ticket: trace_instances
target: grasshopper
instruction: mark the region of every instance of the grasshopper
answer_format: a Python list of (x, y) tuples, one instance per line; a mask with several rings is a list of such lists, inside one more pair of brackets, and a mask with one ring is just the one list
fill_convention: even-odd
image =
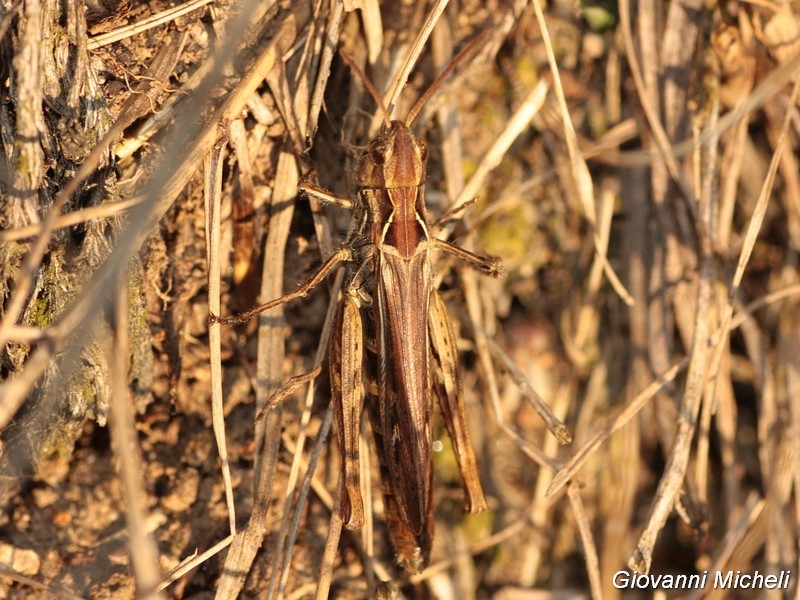
[(428, 562), (433, 534), (432, 469), (432, 428), (433, 396), (437, 397), (452, 441), (464, 489), (466, 510), (474, 514), (487, 508), (467, 427), (455, 336), (444, 301), (433, 285), (433, 255), (436, 250), (444, 251), (495, 277), (505, 273), (497, 259), (479, 256), (434, 236), (425, 200), (427, 148), (425, 142), (413, 134), (410, 126), (432, 93), (475, 44), (458, 55), (416, 103), (404, 121), (392, 120), (380, 97), (368, 78), (348, 57), (344, 57), (375, 98), (384, 117), (383, 129), (365, 147), (358, 162), (356, 199), (341, 198), (311, 184), (301, 184), (301, 191), (318, 200), (352, 210), (352, 223), (345, 243), (293, 292), (228, 319), (211, 316), (213, 321), (238, 324), (265, 310), (305, 296), (343, 264), (346, 271), (329, 348), (329, 367), (332, 397), (343, 471), (342, 518), (348, 530), (362, 527), (364, 516), (360, 479), (359, 438), (363, 408), (366, 403), (380, 461), (387, 523), (399, 563), (409, 572), (420, 571)]

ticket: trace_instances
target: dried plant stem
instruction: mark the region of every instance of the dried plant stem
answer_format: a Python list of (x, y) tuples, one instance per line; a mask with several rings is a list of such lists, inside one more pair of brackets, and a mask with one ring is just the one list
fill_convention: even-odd
[(473, 325), (477, 353), (483, 370), (493, 411), (499, 427), (519, 446), (521, 450), (535, 462), (543, 467), (555, 470), (559, 469), (561, 465), (555, 460), (547, 456), (514, 428), (504, 417), (497, 385), (497, 378), (485, 329), (481, 324), (483, 309), (476, 281), (476, 274), (471, 270), (465, 270), (462, 274), (465, 298), (470, 319)]
[(608, 421), (580, 448), (555, 476), (547, 491), (545, 496), (551, 496), (561, 489), (574, 475), (590, 455), (606, 440), (616, 431), (623, 426), (640, 411), (649, 400), (669, 383), (673, 381), (681, 371), (689, 365), (689, 359), (685, 358), (678, 363), (674, 365), (632, 399), (624, 409)]
[(125, 513), (128, 535), (130, 539), (131, 561), (140, 597), (152, 600), (164, 597), (156, 589), (160, 576), (157, 545), (146, 525), (147, 518), (145, 512), (147, 494), (142, 481), (143, 463), (135, 426), (135, 421), (128, 383), (128, 337), (127, 274), (123, 270), (119, 276), (119, 281), (115, 295), (113, 333), (113, 352), (111, 358), (113, 387), (109, 423), (113, 449), (119, 461), (119, 468), (125, 506)]
[[(96, 219), (100, 219), (124, 213), (142, 202), (142, 197), (136, 197), (118, 201), (95, 206), (87, 207), (70, 212), (59, 217), (54, 224), (54, 230), (70, 227)], [(38, 223), (14, 229), (0, 231), (0, 242), (6, 242), (17, 241), (40, 235), (43, 229), (42, 223)]]
[(527, 129), (531, 121), (543, 105), (549, 86), (545, 80), (540, 80), (534, 87), (507, 123), (503, 131), (484, 155), (479, 165), (453, 203), (453, 208), (448, 212), (457, 212), (473, 199), (485, 181), (490, 172), (499, 165), (511, 145), (523, 131)]
[(572, 512), (576, 519), (582, 542), (586, 558), (587, 570), (589, 576), (591, 589), (593, 598), (602, 598), (602, 586), (599, 568), (599, 561), (597, 552), (597, 548), (592, 531), (580, 493), (579, 486), (573, 481), (569, 486), (567, 494), (572, 508)]
[[(764, 513), (768, 502), (754, 494), (750, 494), (746, 500), (738, 515), (734, 515), (736, 519), (733, 526), (729, 529), (719, 549), (712, 558), (712, 562), (709, 566), (708, 572), (722, 571), (731, 564), (729, 562), (738, 548), (742, 547), (745, 537), (754, 533), (763, 537), (764, 528)], [(698, 600), (702, 597), (710, 597), (706, 590), (696, 590), (687, 595), (687, 600)], [(757, 533), (760, 528), (761, 534)]]
[[(293, 510), (286, 509), (285, 514), (291, 514), (292, 518), (287, 532), (284, 552), (275, 554), (282, 557), (282, 562), (278, 577), (273, 577), (273, 581), (279, 581), (277, 599), (281, 600), (285, 593), (285, 588), (289, 575), (292, 553), (300, 526), (301, 518), (305, 511), (303, 509), (307, 501), (314, 473), (319, 459), (322, 454), (322, 450), (326, 443), (333, 423), (333, 407), (331, 406), (326, 413), (326, 416), (320, 429), (315, 446), (310, 456), (302, 483), (298, 492), (296, 505)], [(341, 526), (336, 533), (335, 515), (332, 519), (334, 523), (331, 529), (334, 533), (329, 532), (328, 540), (332, 541), (341, 531)], [(295, 454), (296, 460), (300, 465), (302, 445), (298, 442)], [(305, 434), (307, 426), (301, 428), (301, 433)], [(309, 391), (308, 397), (313, 397), (313, 391)], [(323, 570), (328, 571), (323, 562)], [(321, 577), (320, 586), (324, 584)], [(271, 582), (270, 588), (274, 587)], [(335, 505), (334, 510), (338, 510)]]
[(190, 0), (184, 4), (164, 10), (149, 17), (141, 20), (133, 24), (116, 29), (107, 33), (101, 34), (89, 39), (87, 47), (90, 51), (112, 43), (123, 40), (132, 36), (167, 23), (200, 8), (202, 8), (215, 0)]
[(161, 582), (157, 587), (157, 591), (161, 591), (167, 588), (170, 584), (179, 579), (197, 567), (218, 554), (229, 546), (242, 535), (241, 532), (235, 536), (228, 536), (215, 544), (203, 553), (191, 555), (185, 559), (164, 576)]
[(544, 422), (551, 434), (562, 444), (568, 444), (572, 442), (572, 435), (564, 424), (552, 411), (538, 393), (534, 390), (521, 370), (516, 366), (508, 355), (494, 339), (487, 337), (490, 349), (495, 358), (500, 361), (509, 372), (523, 396), (531, 405)]
[(658, 110), (651, 100), (650, 96), (647, 92), (638, 57), (634, 44), (630, 19), (631, 10), (629, 0), (620, 0), (619, 12), (621, 28), (626, 51), (626, 55), (642, 107), (655, 140), (657, 148), (673, 181), (681, 188), (684, 195), (688, 196), (690, 192), (687, 188), (674, 157), (669, 138), (661, 122)]
[(570, 159), (571, 171), (584, 211), (585, 215), (591, 226), (597, 260), (601, 262), (611, 285), (620, 298), (629, 306), (633, 303), (632, 297), (613, 270), (603, 250), (597, 226), (597, 221), (594, 205), (593, 186), (588, 167), (578, 148), (576, 135), (570, 118), (552, 45), (541, 8), (540, 0), (534, 0), (533, 5), (535, 13), (541, 32), (550, 67), (553, 77), (554, 89), (560, 108), (565, 138)]
[[(303, 460), (303, 451), (307, 435), (308, 424), (310, 421), (315, 387), (313, 383), (309, 387), (305, 400), (298, 437), (294, 445), (293, 458), (288, 481), (286, 485), (283, 515), (274, 546), (273, 563), (273, 573), (280, 574), (272, 579), (267, 596), (272, 598), (277, 589), (276, 585), (280, 582), (282, 595), (291, 559), (292, 552), (297, 529), (297, 518), (303, 513), (308, 494), (308, 487), (316, 465), (321, 455), (330, 430), (331, 408), (326, 414), (326, 418), (321, 429), (318, 433), (317, 442), (311, 452), (306, 465)], [(340, 270), (337, 274), (332, 290), (332, 300), (329, 304), (315, 359), (319, 364), (325, 360), (332, 330), (343, 274)], [(306, 478), (300, 491), (295, 497), (295, 489), (301, 466), (306, 469)], [(295, 515), (291, 532), (289, 528), (291, 515)], [(338, 510), (335, 504), (333, 510)], [(323, 570), (327, 567), (323, 563)]]
[[(794, 115), (794, 110), (788, 110), (771, 161), (767, 177), (763, 183), (756, 205), (750, 218), (734, 276), (730, 287), (729, 300), (723, 311), (722, 320), (716, 339), (710, 370), (711, 374), (717, 374), (723, 351), (726, 345), (732, 321), (734, 301), (741, 283), (758, 235), (765, 216), (787, 134)], [(794, 106), (800, 93), (800, 77), (795, 82), (792, 92), (789, 106)]]
[(309, 112), (308, 124), (306, 134), (308, 140), (312, 140), (316, 132), (319, 112), (322, 106), (324, 93), (330, 74), (331, 65), (341, 26), (342, 16), (344, 9), (344, 3), (334, 2), (324, 29), (325, 33), (319, 65), (318, 74), (311, 98)]
[[(223, 151), (226, 145), (225, 140), (219, 140), (210, 151), (205, 160), (204, 169), (206, 220), (206, 240), (208, 267), (209, 309), (212, 314), (218, 314), (220, 309), (220, 214), (222, 181)], [(222, 467), (222, 472), (229, 520), (230, 534), (236, 535), (236, 519), (226, 439), (222, 391), (221, 340), (220, 323), (209, 324), (209, 340), (211, 373), (212, 423)]]
[[(530, 526), (530, 522), (523, 518), (513, 520), (510, 525), (475, 544), (469, 548), (468, 553), (473, 556), (478, 555), (497, 546), (503, 542), (517, 535)], [(418, 583), (426, 580), (430, 578), (434, 575), (445, 571), (450, 568), (459, 560), (460, 556), (452, 556), (441, 560), (430, 566), (423, 571), (409, 578), (410, 583)]]
[[(343, 488), (343, 480), (340, 472), (339, 480), (333, 502), (333, 510), (330, 521), (325, 546), (324, 554), (322, 558), (319, 580), (315, 595), (315, 600), (327, 600), (333, 575), (333, 568), (341, 534), (343, 522), (341, 512)], [(332, 422), (332, 410), (327, 412)]]
[(752, 313), (771, 304), (793, 296), (800, 295), (800, 283), (796, 283), (774, 291), (752, 302), (746, 306), (739, 309), (731, 321), (730, 328), (731, 331), (739, 327), (746, 320), (752, 316)]

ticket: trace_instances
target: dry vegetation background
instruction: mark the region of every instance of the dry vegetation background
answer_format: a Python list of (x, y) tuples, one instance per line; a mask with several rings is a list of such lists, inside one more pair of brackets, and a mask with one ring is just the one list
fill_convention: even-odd
[[(502, 259), (510, 275), (496, 282), (442, 258), (437, 278), (458, 328), (470, 422), (490, 511), (467, 518), (447, 437), (435, 463), (436, 538), (431, 568), (412, 578), (393, 567), (373, 463), (374, 524), (360, 532), (342, 532), (334, 507), (339, 469), (324, 375), (310, 392), (301, 386), (263, 419), (255, 416), (281, 382), (318, 364), (333, 284), (243, 327), (208, 327), (208, 312), (229, 314), (292, 289), (341, 243), (349, 215), (297, 196), (298, 177), (315, 165), (320, 183), (343, 196), (351, 192), (354, 157), (375, 129), (375, 103), (336, 52), (346, 48), (382, 92), (389, 88), (436, 5), (429, 2), (194, 1), (176, 16), (167, 2), (6, 0), (0, 1), (0, 312), (0, 501), (0, 597), (122, 598), (153, 595), (188, 597), (391, 597), (482, 598), (619, 597), (611, 576), (628, 564), (660, 575), (711, 570), (793, 570), (792, 590), (764, 592), (762, 598), (793, 594), (798, 577), (798, 501), (800, 433), (800, 204), (797, 1), (552, 2), (541, 8), (557, 66), (549, 64), (536, 1), (453, 1), (444, 9), (409, 78), (396, 114), (402, 115), (465, 43), (484, 31), (488, 35), (416, 121), (430, 148), (428, 201), (436, 217), (462, 199), (479, 200), (446, 226), (452, 240)], [(541, 422), (526, 380), (572, 431), (573, 444), (561, 446)]]

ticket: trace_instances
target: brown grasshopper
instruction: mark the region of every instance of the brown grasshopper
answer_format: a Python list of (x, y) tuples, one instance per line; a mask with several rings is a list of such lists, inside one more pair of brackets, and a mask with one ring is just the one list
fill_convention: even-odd
[(477, 255), (433, 236), (424, 196), (427, 153), (425, 142), (414, 135), (410, 127), (431, 94), (474, 45), (470, 45), (451, 63), (413, 107), (405, 121), (391, 120), (380, 96), (364, 74), (348, 57), (344, 57), (374, 96), (384, 116), (384, 127), (362, 152), (357, 167), (357, 192), (355, 200), (339, 198), (313, 185), (301, 185), (301, 190), (317, 200), (353, 210), (353, 220), (346, 243), (293, 292), (229, 319), (211, 318), (222, 323), (241, 323), (260, 312), (306, 295), (344, 262), (346, 271), (329, 349), (330, 382), (343, 470), (342, 516), (348, 530), (362, 527), (364, 516), (360, 483), (359, 435), (365, 397), (381, 464), (386, 518), (399, 563), (412, 573), (423, 568), (429, 557), (433, 532), (432, 473), (432, 396), (437, 396), (453, 445), (464, 488), (466, 509), (474, 514), (487, 508), (466, 423), (455, 336), (443, 299), (433, 285), (433, 250), (446, 251), (493, 276), (505, 274), (498, 260)]

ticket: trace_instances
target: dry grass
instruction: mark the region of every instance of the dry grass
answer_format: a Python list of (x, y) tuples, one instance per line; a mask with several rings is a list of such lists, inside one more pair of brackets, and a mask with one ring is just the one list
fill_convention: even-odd
[[(619, 597), (612, 574), (628, 567), (657, 574), (797, 570), (800, 390), (800, 176), (797, 162), (800, 35), (795, 3), (727, 2), (712, 10), (697, 1), (619, 3), (619, 18), (599, 6), (580, 9), (567, 2), (439, 3), (192, 1), (176, 14), (164, 1), (60, 3), (29, 0), (0, 5), (2, 68), (0, 191), (0, 429), (0, 597), (327, 597), (533, 598), (542, 595)], [(435, 466), (436, 536), (431, 566), (413, 577), (397, 569), (386, 536), (377, 467), (365, 462), (367, 525), (359, 532), (344, 532), (338, 508), (339, 470), (326, 377), (301, 377), (324, 361), (339, 276), (302, 301), (279, 307), (241, 328), (207, 325), (208, 313), (229, 314), (290, 291), (339, 247), (349, 215), (296, 194), (309, 172), (338, 196), (351, 194), (354, 158), (382, 121), (376, 105), (336, 51), (345, 48), (402, 117), (459, 50), (483, 31), (482, 45), (429, 102), (415, 123), (429, 144), (427, 199), (443, 235), (502, 258), (510, 277), (496, 282), (442, 258), (435, 279), (456, 318), (472, 433), (490, 510), (465, 517), (457, 471), (443, 429)], [(268, 407), (270, 395), (294, 375), (294, 391)]]

